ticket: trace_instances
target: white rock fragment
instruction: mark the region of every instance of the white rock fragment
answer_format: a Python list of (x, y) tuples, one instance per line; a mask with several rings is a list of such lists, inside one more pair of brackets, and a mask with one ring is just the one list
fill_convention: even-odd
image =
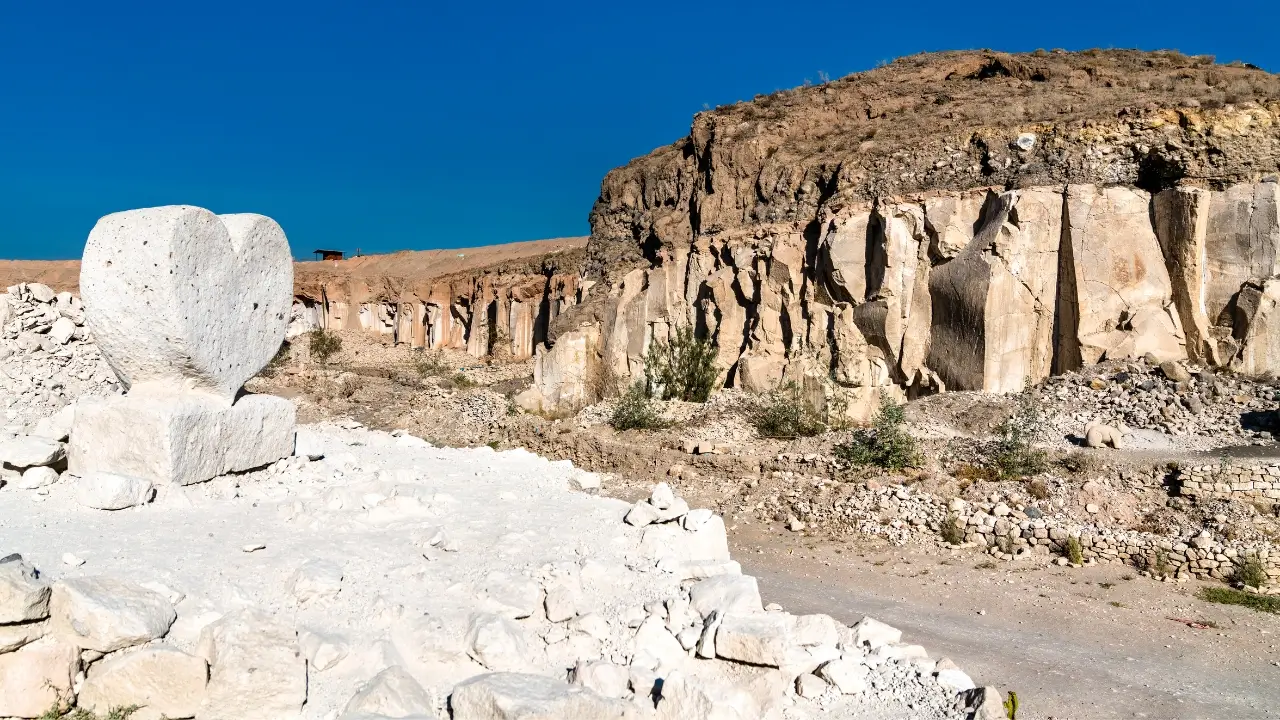
[(725, 575), (702, 580), (690, 586), (690, 607), (705, 618), (715, 611), (725, 614), (731, 613), (743, 615), (762, 611), (762, 603), (756, 578), (748, 575)]
[(348, 648), (346, 643), (340, 638), (334, 635), (307, 630), (299, 632), (299, 645), (304, 656), (312, 669), (322, 672), (333, 667), (348, 655)]
[(80, 668), (80, 650), (49, 635), (12, 652), (0, 655), (0, 717), (35, 718), (43, 716), (52, 707), (62, 702), (70, 695), (74, 679)]
[(40, 577), (39, 573), (19, 556), (13, 555), (0, 560), (0, 624), (23, 623), (41, 620), (48, 617), (51, 592), (51, 586)]
[(176, 611), (166, 598), (135, 584), (108, 577), (67, 578), (53, 585), (49, 606), (53, 634), (62, 640), (82, 648), (106, 653), (141, 644), (164, 636), (176, 619)]
[(902, 635), (902, 631), (870, 617), (865, 617), (853, 626), (854, 640), (856, 645), (860, 647), (867, 647), (873, 649), (900, 642)]
[(343, 568), (335, 562), (322, 559), (312, 559), (303, 564), (294, 574), (291, 580), (292, 594), (299, 603), (306, 604), (314, 601), (330, 599), (336, 596), (342, 588)]
[(205, 660), (164, 644), (157, 644), (112, 656), (91, 665), (77, 698), (77, 705), (105, 716), (113, 708), (139, 706), (140, 710), (130, 716), (130, 720), (159, 720), (163, 718), (193, 718), (205, 693), (208, 671)]
[(488, 669), (498, 672), (515, 672), (527, 669), (531, 666), (528, 642), (522, 629), (512, 621), (500, 616), (486, 613), (477, 613), (472, 616), (469, 622), (465, 640), (466, 650), (470, 657)]
[(85, 560), (72, 553), (64, 553), (61, 558), (63, 564), (72, 567), (79, 567), (85, 565)]
[(812, 674), (806, 673), (797, 677), (795, 683), (795, 689), (798, 696), (808, 699), (816, 699), (822, 696), (826, 692), (828, 685), (826, 681)]
[(301, 655), (295, 632), (288, 626), (255, 609), (246, 609), (229, 615), (203, 629), (198, 650), (212, 667), (207, 693), (196, 715), (197, 720), (288, 720), (300, 717), (300, 711), (307, 697), (307, 665)]
[(654, 486), (648, 503), (658, 510), (667, 510), (675, 504), (676, 498), (674, 492), (668, 483), (664, 482), (660, 482)]
[(637, 502), (627, 514), (624, 519), (626, 523), (638, 527), (643, 527), (657, 521), (659, 515), (658, 510), (648, 502), (643, 500)]
[(32, 490), (50, 486), (57, 482), (60, 474), (52, 468), (45, 466), (37, 466), (26, 469), (18, 480), (14, 482), (15, 487), (22, 489)]
[(787, 659), (790, 618), (783, 614), (771, 613), (758, 615), (743, 615), (729, 614), (724, 617), (716, 634), (715, 647), (717, 656), (750, 664), (777, 667), (783, 666)]
[(675, 671), (668, 674), (663, 680), (657, 707), (658, 720), (753, 720), (766, 716), (759, 704), (749, 692), (740, 688), (719, 683), (713, 683), (684, 671)]
[(49, 333), (50, 339), (59, 345), (66, 345), (76, 331), (76, 326), (74, 322), (69, 319), (64, 317), (59, 317), (53, 324)]
[(0, 463), (16, 468), (23, 468), (52, 465), (65, 457), (65, 448), (62, 443), (50, 439), (27, 436), (19, 436), (0, 443)]
[(45, 636), (48, 632), (49, 624), (47, 620), (41, 621), (0, 625), (0, 654), (12, 652)]
[(120, 510), (146, 504), (154, 497), (154, 489), (150, 481), (136, 477), (103, 472), (92, 472), (79, 478), (76, 483), (76, 499), (82, 506), (103, 510)]
[(606, 698), (625, 698), (630, 694), (629, 689), (630, 672), (627, 668), (606, 661), (598, 660), (596, 661), (579, 661), (571, 672), (571, 684), (582, 686)]
[(365, 715), (372, 715), (393, 718), (404, 718), (412, 716), (434, 717), (434, 702), (430, 695), (402, 667), (394, 666), (387, 668), (362, 685), (348, 702), (343, 711), (343, 718)]
[(450, 700), (454, 720), (551, 720), (555, 719), (592, 720), (610, 720), (637, 719), (641, 717), (637, 707), (626, 702), (602, 697), (581, 686), (572, 686), (544, 676), (514, 673), (492, 673), (474, 677), (454, 687)]
[(659, 672), (683, 667), (688, 657), (686, 650), (667, 628), (663, 620), (655, 616), (650, 616), (637, 630), (633, 640), (635, 650), (631, 662), (632, 666), (652, 669)]
[(543, 590), (537, 582), (527, 578), (515, 577), (496, 572), (490, 574), (485, 580), (480, 592), (480, 598), (489, 611), (514, 619), (518, 619), (530, 617), (543, 608)]
[(855, 694), (865, 691), (868, 685), (867, 680), (869, 669), (864, 665), (844, 659), (835, 659), (823, 665), (816, 671), (816, 675), (832, 685), (842, 694)]

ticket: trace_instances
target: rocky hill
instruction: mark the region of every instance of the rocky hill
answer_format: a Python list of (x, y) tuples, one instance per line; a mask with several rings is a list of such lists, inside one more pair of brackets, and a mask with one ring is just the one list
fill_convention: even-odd
[(590, 314), (581, 309), (583, 340), (594, 346), (607, 375), (626, 380), (641, 372), (648, 342), (688, 324), (715, 343), (724, 384), (758, 391), (795, 380), (815, 403), (865, 417), (881, 396), (924, 395), (942, 388), (1005, 391), (1104, 359), (1184, 359), (1258, 374), (1280, 370), (1272, 317), (1279, 232), (1277, 171), (1280, 167), (1280, 78), (1253, 67), (1167, 52), (1105, 51), (1006, 54), (982, 51), (920, 55), (823, 85), (787, 91), (696, 115), (688, 137), (608, 173), (593, 209), (587, 275), (608, 282)]

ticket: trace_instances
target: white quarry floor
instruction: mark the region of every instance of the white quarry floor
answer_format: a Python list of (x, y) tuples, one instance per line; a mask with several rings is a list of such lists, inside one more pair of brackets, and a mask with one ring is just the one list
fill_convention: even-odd
[[(433, 663), (430, 648), (442, 643), (460, 648), (470, 614), (487, 608), (486, 590), (509, 578), (535, 577), (551, 563), (572, 563), (581, 568), (583, 591), (578, 612), (595, 612), (608, 621), (610, 633), (598, 655), (625, 665), (628, 657), (625, 612), (679, 593), (680, 578), (657, 570), (639, 551), (642, 530), (622, 523), (627, 504), (569, 489), (571, 480), (585, 475), (566, 461), (553, 462), (520, 450), (436, 449), (415, 438), (327, 425), (312, 427), (326, 458), (316, 462), (228, 477), (181, 489), (164, 489), (152, 504), (111, 513), (77, 505), (72, 484), (64, 481), (38, 491), (0, 489), (0, 555), (17, 552), (50, 579), (103, 574), (140, 583), (159, 582), (184, 596), (167, 642), (194, 653), (200, 629), (223, 613), (253, 605), (349, 647), (347, 657), (328, 670), (311, 672), (304, 718), (335, 718), (359, 685), (389, 665), (402, 664), (437, 696), (440, 707), (453, 682), (487, 671), (472, 661)], [(950, 716), (951, 695), (937, 685), (906, 678), (880, 672), (879, 685), (859, 696), (825, 696), (821, 706), (790, 694), (782, 705), (783, 717), (930, 718)], [(343, 569), (338, 595), (300, 603), (292, 587), (295, 571), (309, 560), (329, 560)], [(574, 649), (564, 642), (566, 625), (530, 618), (519, 622), (548, 643), (545, 668), (572, 666)], [(444, 528), (446, 550), (428, 544), (435, 527)]]

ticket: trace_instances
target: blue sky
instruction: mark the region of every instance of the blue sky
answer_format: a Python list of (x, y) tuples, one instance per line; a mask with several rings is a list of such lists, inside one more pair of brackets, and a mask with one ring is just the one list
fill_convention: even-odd
[(368, 252), (475, 245), (588, 233), (587, 215), (606, 171), (685, 134), (695, 111), (829, 76), (838, 77), (898, 56), (929, 50), (987, 47), (1006, 50), (1105, 47), (1171, 48), (1280, 70), (1275, 11), (1264, 2), (1241, 2), (1220, 13), (1200, 2), (1085, 4), (976, 5), (938, 2), (797, 5), (778, 2), (513, 3), (341, 2), (40, 2), (0, 0), (0, 258), (77, 258), (95, 219), (111, 211), (164, 204), (197, 204), (219, 212), (259, 212), (279, 220), (298, 256), (320, 246)]

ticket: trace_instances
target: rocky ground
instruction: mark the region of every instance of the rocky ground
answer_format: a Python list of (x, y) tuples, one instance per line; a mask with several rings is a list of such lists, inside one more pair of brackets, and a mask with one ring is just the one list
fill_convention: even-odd
[[(0, 718), (50, 718), (72, 703), (103, 718), (116, 709), (140, 704), (131, 718), (272, 719), (291, 717), (361, 720), (392, 718), (636, 717), (677, 718), (724, 717), (888, 719), (994, 717), (1001, 701), (994, 689), (976, 688), (962, 669), (870, 618), (846, 626), (821, 613), (798, 617), (762, 600), (755, 581), (730, 560), (724, 521), (659, 484), (635, 504), (600, 496), (611, 479), (517, 449), (440, 448), (408, 432), (376, 430), (350, 419), (302, 426), (295, 454), (268, 467), (186, 487), (170, 486), (103, 504), (100, 491), (65, 472), (66, 409), (82, 395), (117, 390), (105, 385), (64, 385), (60, 394), (20, 393), (8, 402), (13, 418), (47, 417), (11, 427), (0, 441), (0, 523), (5, 529), (0, 567)], [(5, 339), (5, 368), (52, 367), (78, 332), (72, 356), (93, 358), (90, 338), (55, 319), (46, 334), (23, 318), (46, 315), (41, 287), (25, 287), (0, 297), (0, 305), (18, 308), (16, 323), (43, 340)], [(459, 402), (497, 392), (472, 388), (473, 377), (499, 385), (513, 372), (509, 367), (458, 371), (431, 364), (426, 396)], [(277, 365), (265, 382), (284, 377), (334, 383), (336, 395), (296, 394), (305, 412), (334, 411), (369, 388), (341, 389), (360, 373), (326, 370), (301, 376)], [(493, 416), (462, 413), (474, 425)]]
[[(1071, 597), (1084, 570), (1058, 567), (1056, 553), (1004, 560), (972, 546), (949, 550), (937, 533), (957, 497), (973, 508), (1005, 505), (1012, 514), (1116, 533), (1144, 533), (1153, 539), (1210, 536), (1217, 541), (1276, 542), (1280, 529), (1275, 507), (1247, 501), (1169, 497), (1169, 462), (1222, 463), (1223, 454), (1265, 455), (1274, 452), (1268, 416), (1274, 406), (1271, 382), (1187, 368), (1187, 377), (1170, 377), (1156, 363), (1111, 363), (1054, 379), (1014, 397), (952, 392), (922, 399), (907, 406), (908, 428), (919, 440), (927, 465), (898, 476), (849, 471), (833, 464), (832, 448), (849, 430), (789, 441), (761, 439), (748, 419), (757, 397), (739, 392), (716, 393), (708, 404), (664, 403), (663, 412), (676, 424), (667, 430), (614, 432), (607, 423), (612, 401), (587, 408), (572, 418), (545, 418), (521, 413), (503, 400), (527, 381), (527, 365), (486, 366), (465, 355), (431, 357), (459, 370), (478, 386), (458, 383), (452, 369), (419, 372), (421, 353), (393, 347), (366, 348), (367, 340), (351, 334), (345, 353), (377, 353), (383, 368), (403, 368), (371, 379), (346, 398), (297, 390), (304, 412), (349, 414), (386, 427), (410, 427), (442, 443), (525, 447), (605, 473), (607, 493), (630, 500), (644, 496), (654, 480), (669, 480), (690, 501), (725, 513), (731, 542), (771, 560), (754, 565), (780, 599), (804, 596), (789, 553), (868, 563), (847, 581), (869, 590), (843, 605), (849, 609), (891, 606), (913, 592), (932, 593), (927, 589), (904, 590), (881, 567), (906, 569), (913, 562), (935, 566), (977, 606), (999, 594), (991, 573), (1015, 573), (1054, 597)], [(1048, 464), (1034, 479), (999, 480), (980, 464), (995, 430), (1029, 400), (1044, 416), (1037, 433)], [(1141, 583), (1149, 600), (1130, 620), (1150, 629), (1162, 627), (1170, 614), (1205, 616), (1236, 611), (1233, 622), (1244, 622), (1252, 613), (1218, 608), (1193, 597), (1199, 582), (1165, 582), (1137, 568), (1097, 565)], [(1101, 716), (1096, 705), (1060, 705), (1071, 693), (1069, 683), (1048, 682), (1034, 691), (1029, 717), (1136, 717), (1165, 690), (1121, 691)], [(1122, 450), (1081, 448), (1082, 425), (1093, 419), (1126, 426), (1128, 446)], [(329, 371), (301, 365), (261, 383), (285, 389), (338, 373), (348, 360), (338, 357)], [(1274, 645), (1263, 642), (1239, 672), (1269, 678), (1280, 658)], [(1104, 624), (1088, 624), (1063, 635), (1081, 643), (1081, 658), (1108, 639)], [(1170, 717), (1213, 716), (1192, 691), (1170, 702)], [(1155, 644), (1144, 650), (1151, 665), (1189, 673), (1185, 654), (1169, 657)], [(1241, 717), (1264, 717), (1265, 693), (1242, 698)], [(1005, 627), (1007, 642), (1018, 644), (1027, 619), (983, 621)], [(1219, 637), (1221, 654), (1248, 636), (1229, 632)], [(689, 454), (685, 443), (719, 446), (714, 454)], [(993, 673), (1016, 668), (1013, 660), (985, 666)], [(827, 584), (812, 590), (834, 598), (841, 587)], [(1180, 603), (1176, 613), (1161, 597)], [(1066, 706), (1078, 714), (1054, 714)], [(827, 579), (817, 567), (810, 577)]]

